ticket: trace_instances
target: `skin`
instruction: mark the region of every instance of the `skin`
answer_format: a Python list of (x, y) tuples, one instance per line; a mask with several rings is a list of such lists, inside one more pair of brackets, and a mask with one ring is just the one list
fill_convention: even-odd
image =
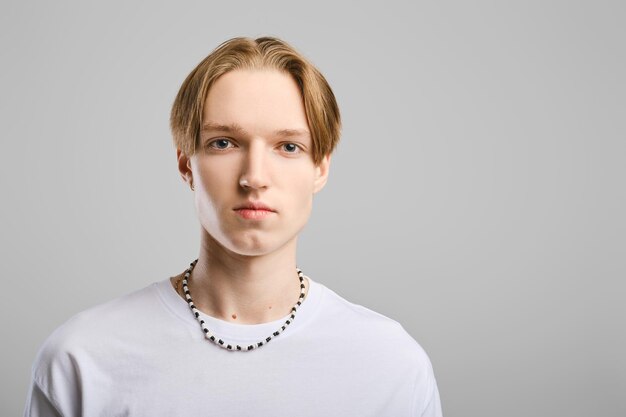
[[(297, 237), (310, 217), (314, 194), (321, 190), (327, 181), (331, 155), (326, 155), (318, 166), (313, 163), (312, 144), (302, 98), (297, 85), (290, 75), (273, 69), (251, 70), (232, 70), (218, 78), (208, 93), (203, 116), (203, 124), (231, 125), (236, 123), (242, 130), (208, 128), (202, 131), (199, 150), (189, 158), (177, 149), (178, 169), (183, 179), (194, 186), (194, 201), (201, 227), (201, 244), (198, 262), (192, 272), (189, 287), (198, 309), (216, 318), (241, 324), (257, 324), (281, 319), (290, 313), (300, 294), (300, 284), (296, 271)], [(276, 211), (261, 221), (242, 219), (233, 208), (250, 200), (261, 201)], [(306, 292), (309, 284), (305, 278)]]

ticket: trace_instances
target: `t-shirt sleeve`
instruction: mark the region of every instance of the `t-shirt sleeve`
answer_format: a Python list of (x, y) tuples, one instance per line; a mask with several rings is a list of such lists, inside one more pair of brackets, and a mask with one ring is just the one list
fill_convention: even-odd
[(427, 394), (425, 402), (423, 404), (423, 408), (420, 414), (417, 414), (418, 417), (442, 417), (442, 410), (440, 398), (438, 388), (433, 374), (432, 378), (432, 382), (430, 392), (430, 394)]
[(412, 411), (412, 415), (416, 417), (442, 417), (442, 407), (437, 384), (431, 362), (428, 357), (424, 354), (424, 360), (421, 372), (418, 373), (415, 383), (414, 398), (414, 402)]
[(63, 417), (63, 415), (59, 412), (55, 403), (33, 378), (28, 392), (24, 413), (24, 417)]
[(74, 328), (66, 323), (55, 330), (44, 342), (40, 348), (33, 363), (31, 376), (32, 380), (26, 406), (25, 416), (30, 417), (49, 416), (77, 417), (81, 415), (82, 392), (81, 385), (81, 376), (86, 370), (81, 369), (77, 357), (81, 351), (75, 347), (81, 343), (76, 341), (76, 337), (82, 337)]

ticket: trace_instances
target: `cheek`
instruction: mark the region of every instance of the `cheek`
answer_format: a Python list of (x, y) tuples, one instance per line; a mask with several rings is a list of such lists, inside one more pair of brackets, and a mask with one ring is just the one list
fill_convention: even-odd
[(214, 164), (209, 167), (204, 167), (200, 172), (203, 192), (205, 193), (208, 200), (214, 200), (218, 201), (223, 198), (224, 194), (237, 191), (236, 181), (233, 177), (232, 169), (226, 169), (226, 165), (222, 170), (218, 164)]
[(312, 180), (308, 178), (304, 178), (297, 183), (293, 188), (293, 200), (295, 205), (297, 205), (296, 212), (298, 217), (304, 217), (308, 218), (312, 207), (313, 197), (313, 187)]
[(199, 186), (196, 190), (196, 208), (202, 219), (210, 223), (212, 228), (218, 227), (222, 222), (220, 219), (223, 215), (223, 211), (229, 208), (233, 201), (233, 193), (237, 191), (232, 190), (233, 186), (225, 173), (212, 172), (212, 170), (204, 169), (202, 172)]

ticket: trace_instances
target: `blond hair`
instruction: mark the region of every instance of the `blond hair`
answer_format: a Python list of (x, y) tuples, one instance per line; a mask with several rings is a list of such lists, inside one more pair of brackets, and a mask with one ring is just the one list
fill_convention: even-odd
[(222, 75), (235, 69), (276, 69), (290, 74), (299, 86), (312, 139), (312, 155), (314, 163), (318, 165), (324, 156), (332, 153), (339, 141), (341, 126), (339, 109), (334, 95), (327, 81), (317, 68), (287, 43), (275, 37), (262, 37), (255, 39), (244, 37), (236, 37), (222, 43), (197, 65), (185, 79), (173, 103), (170, 119), (170, 125), (175, 146), (188, 156), (195, 154), (197, 148), (206, 98), (213, 83)]

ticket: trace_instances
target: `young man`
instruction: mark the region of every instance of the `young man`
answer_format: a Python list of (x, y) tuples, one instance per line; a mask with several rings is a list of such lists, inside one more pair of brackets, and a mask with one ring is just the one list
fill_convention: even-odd
[(340, 118), (335, 98), (324, 77), (301, 55), (280, 39), (266, 37), (257, 39), (235, 38), (221, 44), (188, 75), (173, 104), (171, 123), (180, 174), (193, 191), (201, 229), (200, 255), (182, 275), (166, 279), (75, 315), (53, 333), (43, 345), (35, 361), (25, 416), (300, 416), (346, 416), (441, 417), (440, 397), (428, 355), (397, 321), (347, 301), (322, 284), (304, 275), (296, 263), (297, 237), (311, 214), (313, 195), (324, 187), (329, 174), (330, 156), (339, 138)]

